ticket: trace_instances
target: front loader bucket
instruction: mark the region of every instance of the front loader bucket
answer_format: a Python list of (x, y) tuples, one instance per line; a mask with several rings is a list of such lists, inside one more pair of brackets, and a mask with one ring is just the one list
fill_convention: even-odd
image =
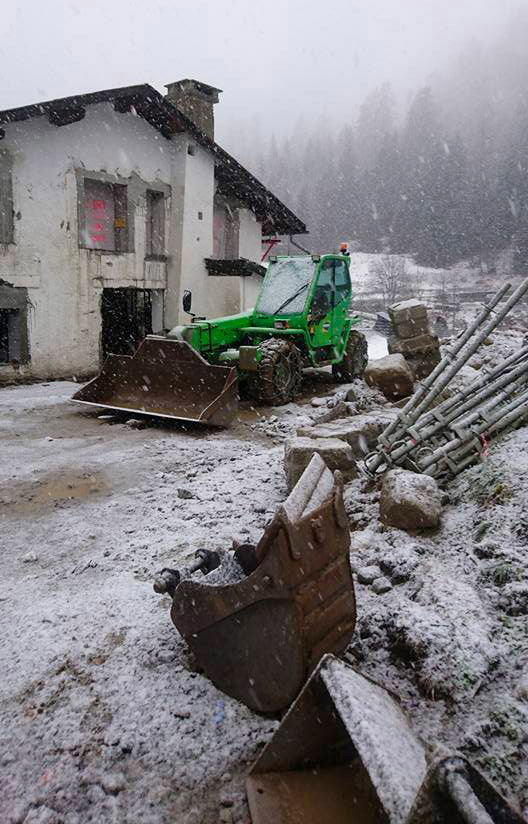
[(428, 757), (428, 749), (413, 731), (397, 700), (383, 687), (330, 654), (322, 660), (251, 769), (246, 784), (252, 824), (353, 824), (516, 824), (522, 824), (522, 818), (475, 767), (463, 757), (439, 748)]
[(211, 365), (186, 342), (159, 336), (147, 336), (133, 355), (109, 355), (105, 361), (99, 375), (76, 392), (72, 399), (76, 402), (110, 409), (223, 426), (230, 425), (238, 409), (236, 372), (234, 368)]
[(216, 571), (199, 582), (190, 578), (183, 580), (174, 591), (171, 615), (173, 622), (195, 655), (198, 664), (220, 689), (258, 711), (273, 712), (288, 706), (299, 692), (307, 676), (325, 652), (341, 653), (349, 642), (355, 626), (355, 599), (349, 557), (350, 534), (342, 496), (342, 483), (339, 473), (333, 475), (316, 453), (286, 501), (279, 509), (256, 547), (250, 547), (253, 560), (252, 571), (247, 575), (241, 570), (236, 582), (224, 584), (208, 583), (215, 580)]

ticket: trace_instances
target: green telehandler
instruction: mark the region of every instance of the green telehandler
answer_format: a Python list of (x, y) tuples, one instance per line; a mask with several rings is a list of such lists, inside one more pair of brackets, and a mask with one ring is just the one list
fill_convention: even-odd
[(112, 409), (225, 426), (231, 423), (237, 412), (239, 393), (267, 405), (279, 405), (291, 401), (299, 391), (304, 367), (331, 366), (336, 380), (346, 382), (362, 376), (367, 362), (367, 341), (354, 327), (360, 319), (349, 315), (351, 292), (349, 257), (345, 254), (318, 255), (271, 257), (255, 308), (245, 313), (209, 320), (195, 318), (191, 311), (191, 292), (183, 292), (183, 308), (192, 318), (191, 324), (175, 327), (166, 335), (148, 335), (132, 356), (109, 355), (99, 375), (79, 390), (72, 398), (77, 402)]

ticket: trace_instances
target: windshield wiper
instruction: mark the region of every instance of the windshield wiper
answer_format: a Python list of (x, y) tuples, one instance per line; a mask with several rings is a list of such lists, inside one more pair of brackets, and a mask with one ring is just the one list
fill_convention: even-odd
[(275, 315), (280, 312), (309, 286), (309, 283), (305, 283), (291, 296), (286, 299), (272, 314)]

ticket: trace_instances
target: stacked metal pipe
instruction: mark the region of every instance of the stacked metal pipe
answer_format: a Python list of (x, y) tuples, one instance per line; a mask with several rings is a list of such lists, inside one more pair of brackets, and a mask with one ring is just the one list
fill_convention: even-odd
[(439, 396), (486, 339), (528, 290), (527, 278), (500, 308), (496, 308), (511, 288), (511, 284), (505, 284), (480, 311), (475, 319), (457, 339), (433, 372), (423, 381), (393, 422), (379, 436), (377, 449), (365, 458), (365, 469), (370, 476), (383, 474), (386, 470), (398, 466), (433, 476), (438, 479), (457, 474), (486, 455), (489, 441), (528, 420), (528, 344), (490, 370), (484, 370), (477, 379), (439, 404)]

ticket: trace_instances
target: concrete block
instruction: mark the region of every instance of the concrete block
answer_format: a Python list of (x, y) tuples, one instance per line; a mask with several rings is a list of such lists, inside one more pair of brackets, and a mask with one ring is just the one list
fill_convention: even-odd
[(392, 335), (388, 341), (388, 349), (390, 354), (400, 353), (407, 357), (409, 355), (414, 355), (423, 351), (434, 349), (438, 350), (439, 346), (439, 341), (437, 337), (429, 334), (425, 334), (405, 339), (400, 339)]
[(434, 369), (441, 359), (441, 355), (440, 350), (436, 348), (411, 356), (407, 356), (406, 359), (416, 380), (422, 380), (428, 376)]
[(305, 437), (294, 437), (286, 440), (284, 450), (284, 467), (287, 479), (287, 486), (290, 491), (294, 487), (315, 453), (321, 456), (330, 470), (341, 470), (345, 481), (353, 479), (357, 476), (357, 467), (353, 452), (350, 446), (342, 440), (335, 438), (320, 438), (316, 439)]
[(430, 334), (430, 327), (428, 317), (424, 317), (407, 320), (395, 323), (391, 327), (398, 338), (404, 340), (422, 335)]
[(414, 388), (414, 379), (413, 374), (403, 355), (399, 354), (392, 354), (369, 362), (364, 373), (364, 379), (368, 385), (377, 386), (388, 399), (399, 399), (411, 395)]
[(418, 336), (430, 334), (430, 330), (427, 309), (425, 305), (416, 299), (410, 299), (412, 300), (402, 301), (389, 308), (389, 315), (391, 319), (394, 334), (400, 339), (404, 340)]
[(375, 413), (362, 415), (356, 415), (326, 423), (302, 427), (297, 430), (297, 436), (304, 438), (321, 439), (338, 439), (347, 443), (352, 450), (354, 457), (358, 460), (363, 459), (366, 453), (375, 447), (378, 437), (381, 433), (395, 417), (396, 413), (392, 410), (381, 410)]
[(405, 321), (416, 320), (420, 318), (427, 318), (427, 308), (422, 302), (416, 299), (408, 299), (410, 300), (400, 301), (389, 308), (389, 315), (392, 323), (395, 324), (401, 323)]
[(438, 527), (442, 506), (441, 501), (442, 495), (435, 480), (428, 476), (401, 470), (390, 470), (384, 475), (380, 499), (380, 518), (383, 523), (407, 531), (428, 528)]

